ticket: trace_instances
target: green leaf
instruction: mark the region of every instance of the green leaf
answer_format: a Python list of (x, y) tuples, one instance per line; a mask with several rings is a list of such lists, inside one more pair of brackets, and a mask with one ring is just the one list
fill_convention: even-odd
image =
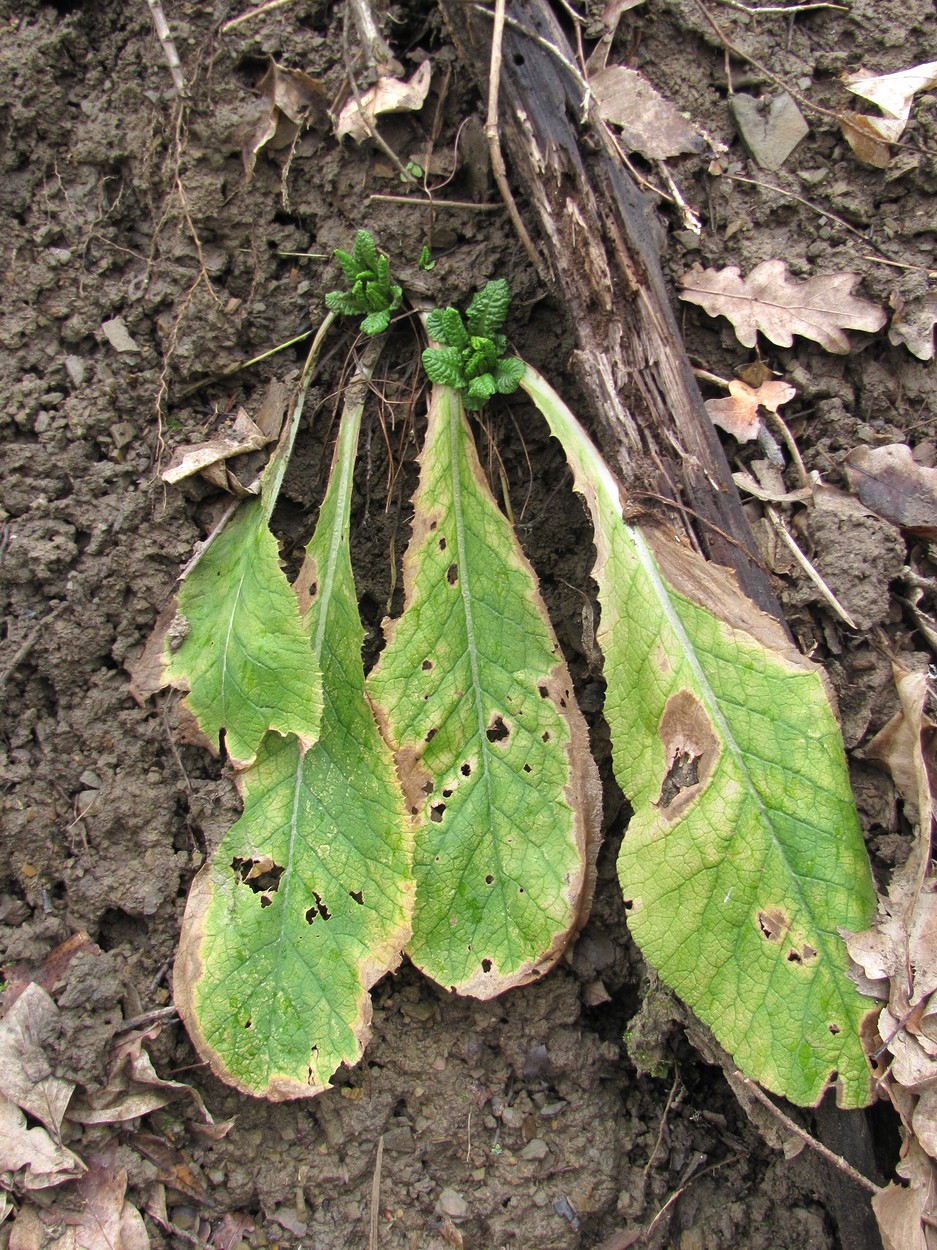
[(353, 286), (358, 277), (360, 267), (355, 257), (337, 248), (333, 254), (338, 261), (349, 286)]
[(267, 730), (296, 735), (305, 750), (317, 739), (321, 714), (321, 675), (309, 647), (296, 599), (281, 568), (276, 541), (267, 526), (264, 501), (259, 498), (241, 506), (182, 583), (178, 596), (178, 610), (189, 629), (177, 651), (171, 655), (166, 675), (171, 683), (188, 690), (186, 702), (209, 741), (216, 745), (223, 729), (226, 750), (236, 768), (251, 763)]
[(463, 386), (465, 381), (462, 372), (461, 352), (456, 346), (438, 349), (428, 348), (422, 352), (422, 364), (432, 383), (453, 387), (457, 389)]
[(818, 669), (799, 655), (775, 622), (758, 612), (721, 567), (704, 563), (661, 532), (624, 523), (617, 484), (577, 420), (546, 382), (528, 366), (521, 382), (564, 447), (575, 481), (593, 516), (597, 554), (595, 572), (602, 612), (598, 641), (605, 655), (606, 706), (616, 778), (635, 809), (618, 862), (632, 931), (647, 959), (711, 1029), (743, 1070), (773, 1091), (801, 1105), (816, 1105), (829, 1083), (835, 1083), (841, 1106), (860, 1107), (870, 1099), (870, 1076), (859, 1033), (870, 1006), (846, 975), (847, 955), (839, 930), (863, 930), (875, 910), (870, 871), (851, 793), (841, 736)]
[(367, 230), (359, 230), (356, 234), (354, 249), (354, 258), (357, 263), (359, 271), (370, 271), (374, 274), (379, 273), (380, 258), (372, 236)]
[(360, 328), (361, 332), (370, 335), (382, 333), (388, 328), (391, 318), (390, 310), (384, 309), (383, 310), (372, 312), (361, 321)]
[(485, 998), (539, 976), (557, 961), (591, 900), (594, 850), (598, 835), (597, 777), (588, 747), (587, 733), (531, 570), (485, 482), (457, 391), (437, 386), (432, 395), (411, 539), (404, 563), (405, 607), (401, 618), (386, 625), (387, 645), (368, 681), (369, 694), (396, 754), (399, 774), (417, 826), (414, 872), (417, 886), (413, 936), (407, 951), (416, 964), (442, 985)]
[(516, 391), (524, 374), (525, 368), (524, 362), (514, 356), (499, 361), (493, 375), (497, 392), (503, 394), (510, 394)]
[(352, 472), (362, 405), (359, 399), (345, 409), (329, 487), (298, 583), (300, 593), (318, 592), (307, 618), (312, 654), (321, 662), (325, 697), (320, 740), (304, 754), (295, 738), (266, 737), (254, 765), (243, 776), (244, 812), (193, 884), (185, 915), (175, 976), (174, 999), (198, 1050), (222, 1079), (246, 1092), (274, 1099), (308, 1097), (324, 1089), (340, 1064), (357, 1062), (368, 1036), (371, 1011), (368, 987), (397, 964), (410, 931), (412, 831), (404, 810), (392, 760), (365, 699), (361, 649), (363, 639), (348, 550)]
[(499, 330), (505, 321), (510, 303), (510, 289), (507, 281), (503, 278), (490, 281), (479, 291), (475, 294), (467, 309), (467, 319), (469, 331), (472, 335), (490, 338)]
[(339, 290), (335, 290), (327, 293), (325, 297), (325, 301), (327, 308), (343, 315), (352, 316), (359, 315), (362, 311), (359, 302), (351, 293)]
[(496, 391), (496, 385), (493, 377), (489, 372), (472, 378), (466, 393), (467, 398), (477, 402), (482, 406)]

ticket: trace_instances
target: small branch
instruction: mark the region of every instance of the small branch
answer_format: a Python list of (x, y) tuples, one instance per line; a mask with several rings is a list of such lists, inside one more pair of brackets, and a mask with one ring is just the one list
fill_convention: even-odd
[(361, 92), (354, 71), (349, 44), (349, 9), (346, 5), (343, 28), (343, 53), (346, 71), (361, 121), (366, 128), (370, 136), (393, 163), (406, 183), (417, 185), (417, 180), (377, 130), (364, 104)]
[(368, 0), (348, 0), (351, 9), (366, 58), (371, 66), (396, 74), (403, 73), (403, 68), (397, 60), (378, 27), (371, 9)]
[(828, 1162), (870, 1193), (876, 1195), (884, 1191), (880, 1187), (857, 1170), (843, 1158), (830, 1150), (783, 1112), (757, 1084), (737, 1070), (732, 1073), (732, 1077), (745, 1087), (747, 1091), (766, 1107), (785, 1128), (803, 1141)]
[(493, 174), (517, 233), (538, 275), (546, 283), (545, 269), (521, 217), (509, 185), (500, 143), (498, 120), (498, 110), (503, 34), (505, 15), (505, 0), (496, 0), (490, 64), (488, 104), (485, 128)]
[(380, 1192), (384, 1143), (384, 1136), (382, 1133), (378, 1139), (376, 1157), (372, 1183), (370, 1209), (369, 1250), (379, 1250), (379, 1232)]
[(477, 203), (468, 201), (439, 199), (418, 199), (412, 196), (399, 196), (387, 194), (373, 194), (368, 197), (368, 202), (392, 203), (434, 209), (441, 208), (482, 211), (504, 210), (506, 206), (502, 203)]
[(159, 41), (175, 87), (180, 96), (185, 95), (186, 89), (185, 79), (182, 71), (181, 62), (166, 18), (160, 0), (146, 0), (149, 8), (157, 36)]
[(821, 2), (789, 5), (765, 6), (750, 7), (741, 3), (737, 0), (718, 0), (718, 2), (732, 9), (751, 15), (776, 14), (787, 15), (818, 10), (835, 10), (843, 12), (850, 12), (849, 7), (840, 4)]
[(817, 570), (800, 548), (788, 531), (781, 518), (771, 504), (765, 504), (766, 514), (777, 532), (803, 570), (835, 613), (853, 630), (858, 630), (858, 626), (844, 606), (839, 601)]
[(226, 22), (220, 28), (220, 33), (224, 34), (237, 27), (268, 11), (283, 7), (290, 4), (293, 0), (268, 0), (261, 4)]

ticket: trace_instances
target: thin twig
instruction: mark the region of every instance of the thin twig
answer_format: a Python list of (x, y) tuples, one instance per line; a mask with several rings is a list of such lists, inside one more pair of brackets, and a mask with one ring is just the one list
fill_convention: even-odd
[(874, 1195), (882, 1193), (881, 1187), (857, 1170), (843, 1158), (829, 1149), (784, 1113), (758, 1085), (736, 1069), (731, 1076), (769, 1110), (782, 1125), (809, 1146), (828, 1162), (846, 1175), (856, 1183)]
[(161, 5), (160, 0), (146, 0), (149, 8), (157, 36), (159, 41), (175, 87), (180, 97), (186, 93), (186, 86), (179, 56), (173, 40), (169, 26)]
[(505, 17), (505, 0), (496, 0), (490, 62), (488, 102), (485, 128), (493, 174), (517, 233), (538, 275), (546, 283), (545, 269), (520, 214), (510, 188), (500, 144), (498, 112), (503, 33)]
[(165, 1021), (178, 1016), (177, 1008), (173, 1005), (155, 1009), (127, 1019), (120, 1023), (115, 1030), (115, 1034), (120, 1034), (148, 1026), (153, 1023)]
[(814, 566), (800, 548), (787, 529), (780, 516), (770, 503), (765, 503), (766, 514), (777, 532), (803, 570), (820, 592), (822, 596), (838, 616), (852, 629), (858, 630), (858, 626), (847, 610), (840, 602)]
[(383, 1154), (384, 1148), (384, 1134), (378, 1138), (376, 1158), (372, 1182), (370, 1211), (369, 1250), (379, 1250), (379, 1234), (380, 1192)]
[(359, 117), (371, 137), (394, 164), (405, 182), (416, 185), (417, 180), (377, 130), (364, 104), (362, 96), (353, 68), (349, 42), (349, 8), (346, 4), (343, 27), (343, 54), (347, 76), (355, 99)]
[(789, 6), (780, 5), (774, 6), (762, 6), (750, 7), (741, 3), (737, 0), (718, 0), (718, 2), (732, 9), (751, 15), (774, 14), (788, 15), (825, 9), (849, 12), (848, 7), (840, 4), (822, 2), (814, 3), (796, 4)]
[(368, 197), (368, 203), (377, 202), (402, 204), (424, 208), (441, 208), (483, 211), (503, 210), (506, 206), (502, 203), (477, 203), (468, 201), (439, 199), (432, 198), (420, 199), (410, 196), (400, 196), (388, 194), (373, 194)]
[(268, 11), (283, 7), (290, 4), (293, 0), (265, 0), (267, 1), (224, 23), (220, 28), (220, 33), (224, 34), (237, 27)]
[(26, 659), (42, 633), (61, 613), (67, 605), (64, 600), (46, 615), (39, 620), (20, 645), (10, 660), (0, 673), (0, 691), (2, 691), (18, 666)]
[[(587, 81), (574, 64), (566, 58), (562, 52), (552, 43), (535, 32), (528, 29), (524, 24), (506, 14), (503, 19), (505, 25), (516, 30), (551, 54), (556, 59), (571, 73), (577, 84), (584, 93), (588, 93), (590, 89)], [(480, 3), (476, 3), (472, 6), (476, 11), (494, 20), (497, 12)]]
[(679, 1081), (679, 1072), (675, 1071), (673, 1081), (662, 1113), (654, 1146), (645, 1166), (642, 1171), (642, 1176), (646, 1178), (653, 1164), (661, 1144), (669, 1113), (672, 1105)]
[(765, 408), (768, 418), (777, 430), (785, 444), (795, 466), (802, 487), (812, 488), (813, 484), (808, 474), (798, 447), (787, 425), (779, 413), (769, 408)]

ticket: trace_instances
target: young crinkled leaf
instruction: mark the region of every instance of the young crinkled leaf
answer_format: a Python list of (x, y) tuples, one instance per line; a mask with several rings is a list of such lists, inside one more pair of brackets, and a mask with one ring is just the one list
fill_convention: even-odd
[(363, 640), (348, 549), (351, 482), (362, 404), (360, 397), (346, 407), (326, 498), (297, 585), (301, 597), (316, 596), (306, 618), (312, 653), (321, 665), (325, 697), (320, 740), (304, 753), (296, 737), (266, 736), (253, 766), (241, 776), (245, 811), (191, 887), (176, 964), (174, 999), (196, 1047), (219, 1077), (245, 1092), (278, 1100), (311, 1096), (324, 1089), (340, 1064), (357, 1062), (367, 1040), (371, 1015), (369, 987), (397, 964), (410, 931), (412, 830), (404, 809), (391, 758), (365, 698), (361, 648)]
[(587, 733), (531, 570), (485, 482), (458, 393), (446, 387), (433, 388), (410, 545), (404, 563), (405, 605), (402, 617), (386, 625), (387, 645), (367, 687), (393, 749), (407, 800), (416, 819), (414, 933), (407, 950), (414, 962), (437, 982), (463, 993), (487, 998), (537, 977), (555, 963), (590, 903), (598, 828), (598, 780), (588, 747)]
[(625, 523), (617, 484), (575, 417), (539, 375), (529, 367), (522, 382), (566, 451), (576, 485), (592, 513), (597, 553), (595, 572), (602, 612), (597, 639), (605, 657), (606, 706), (616, 778), (635, 809), (618, 861), (631, 929), (646, 958), (710, 1028), (744, 1071), (770, 1089), (802, 1105), (815, 1104), (833, 1081), (842, 1106), (859, 1107), (870, 1098), (870, 1078), (859, 1029), (870, 1006), (844, 974), (848, 963), (840, 931), (865, 928), (875, 908), (871, 878), (848, 778), (840, 732), (817, 669), (800, 655), (773, 621), (756, 611), (723, 569), (700, 561), (671, 537)]

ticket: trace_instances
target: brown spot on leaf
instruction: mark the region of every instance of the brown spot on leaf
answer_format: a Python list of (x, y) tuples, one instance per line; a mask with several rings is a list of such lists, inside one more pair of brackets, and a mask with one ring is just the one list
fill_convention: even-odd
[(758, 926), (763, 936), (769, 941), (779, 943), (787, 933), (790, 927), (790, 922), (786, 914), (781, 908), (771, 907), (758, 911), (757, 916)]
[[(235, 856), (231, 863), (231, 868), (240, 882), (247, 884), (254, 893), (265, 895), (276, 893), (285, 868), (276, 864), (271, 856), (260, 856), (255, 858)], [(262, 906), (266, 906), (271, 901), (268, 896), (266, 904), (262, 899)]]
[(500, 715), (496, 715), (492, 719), (486, 732), (486, 736), (489, 742), (495, 743), (504, 741), (509, 737), (510, 731), (503, 719)]
[(693, 802), (709, 780), (719, 754), (719, 744), (708, 713), (695, 695), (688, 690), (682, 689), (668, 699), (659, 726), (659, 734), (665, 749), (667, 768), (657, 806), (666, 812), (668, 820), (676, 821)]
[(446, 579), (450, 586), (454, 586), (458, 581), (458, 565), (454, 562), (447, 568)]

